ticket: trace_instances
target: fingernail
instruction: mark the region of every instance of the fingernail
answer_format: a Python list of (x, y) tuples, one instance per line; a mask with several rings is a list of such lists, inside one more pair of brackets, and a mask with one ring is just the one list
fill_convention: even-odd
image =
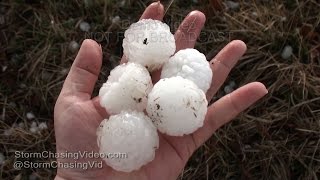
[(198, 12), (197, 10), (193, 10), (195, 11), (191, 11), (187, 16), (187, 17), (192, 16)]

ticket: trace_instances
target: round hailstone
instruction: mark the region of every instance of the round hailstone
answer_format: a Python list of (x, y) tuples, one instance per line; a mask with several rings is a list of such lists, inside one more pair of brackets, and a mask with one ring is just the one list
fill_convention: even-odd
[(281, 57), (284, 59), (288, 59), (292, 56), (293, 52), (293, 48), (289, 45), (286, 45), (283, 50), (281, 54)]
[(30, 120), (35, 118), (35, 116), (33, 112), (28, 112), (26, 115), (27, 119)]
[(22, 122), (21, 121), (18, 125), (19, 128), (23, 129), (24, 127), (24, 123)]
[(235, 88), (236, 86), (235, 80), (234, 82), (233, 80), (229, 82), (229, 85), (231, 88)]
[(30, 127), (29, 130), (31, 133), (35, 133), (34, 134), (39, 132), (39, 128), (37, 127)]
[(125, 32), (125, 37), (123, 40), (123, 45), (124, 53), (127, 58), (129, 62), (135, 62), (141, 64), (146, 67), (150, 71), (158, 69), (168, 60), (171, 55), (173, 55), (176, 49), (175, 40), (173, 35), (170, 31), (169, 26), (162, 22), (157, 20), (147, 19), (143, 19), (131, 25)]
[(116, 16), (112, 18), (112, 23), (115, 24), (120, 22), (121, 20), (120, 16)]
[(150, 74), (149, 73), (146, 68), (141, 65), (134, 63), (126, 63), (118, 66), (110, 72), (110, 75), (106, 83), (104, 83), (99, 92), (101, 106), (106, 108), (107, 112), (111, 114), (117, 114), (124, 110), (130, 110), (143, 111), (146, 107), (148, 93), (150, 92), (153, 86)]
[(203, 91), (196, 86), (192, 81), (185, 79), (179, 76), (170, 78), (162, 79), (154, 85), (154, 87), (150, 93), (148, 99), (147, 109), (146, 110), (149, 116), (157, 127), (160, 132), (173, 136), (181, 136), (185, 134), (189, 134), (193, 132), (203, 125), (203, 123), (207, 111), (207, 107), (208, 103), (206, 99), (206, 96)]
[(74, 53), (75, 52), (79, 50), (80, 46), (76, 41), (72, 41), (69, 43), (69, 47), (68, 47), (70, 51)]
[(37, 123), (34, 121), (33, 120), (30, 126), (31, 127), (37, 127)]
[(142, 166), (153, 160), (155, 156), (155, 151), (159, 146), (159, 139), (156, 128), (152, 123), (149, 117), (140, 112), (133, 111), (125, 112), (124, 111), (119, 114), (112, 116), (108, 119), (103, 120), (97, 130), (97, 142), (100, 149), (100, 154), (119, 153), (124, 153), (126, 157), (120, 158), (103, 158), (107, 165), (118, 171), (129, 172), (137, 170)]
[(40, 124), (39, 122), (38, 128), (40, 131), (43, 130), (48, 129), (48, 127), (46, 123), (47, 122), (41, 122)]
[(5, 72), (7, 70), (8, 66), (2, 66), (2, 72)]
[(225, 94), (229, 94), (234, 91), (233, 87), (229, 85), (228, 85), (224, 87), (224, 90)]
[(212, 71), (209, 63), (206, 59), (205, 55), (199, 52), (198, 50), (194, 49), (186, 49), (178, 51), (174, 56), (172, 56), (169, 60), (169, 61), (165, 63), (162, 69), (161, 76), (162, 80), (164, 78), (169, 78), (175, 76), (180, 76), (187, 79), (192, 81), (201, 89), (205, 92), (209, 89), (211, 84), (212, 78)]
[(85, 32), (89, 32), (89, 31), (91, 28), (90, 24), (88, 22), (82, 21), (79, 26), (82, 31)]

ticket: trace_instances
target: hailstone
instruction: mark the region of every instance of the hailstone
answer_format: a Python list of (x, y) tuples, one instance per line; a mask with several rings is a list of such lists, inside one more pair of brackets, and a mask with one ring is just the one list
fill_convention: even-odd
[(194, 49), (186, 49), (178, 51), (174, 56), (172, 56), (169, 60), (169, 61), (165, 63), (162, 69), (161, 76), (161, 78), (167, 78), (175, 76), (180, 76), (187, 79), (192, 81), (201, 89), (205, 92), (210, 88), (212, 79), (212, 71), (209, 63), (206, 59), (205, 55), (199, 52), (198, 50)]
[(139, 64), (133, 63), (127, 63), (118, 66), (110, 72), (110, 74), (106, 83), (104, 83), (99, 92), (101, 106), (105, 108), (109, 114), (117, 114), (124, 110), (130, 110), (143, 111), (146, 107), (148, 93), (150, 92), (153, 86), (150, 74), (146, 68)]
[(205, 93), (200, 89), (191, 81), (178, 76), (175, 77), (167, 78), (159, 80), (154, 86), (154, 87), (150, 93), (148, 99), (147, 107), (146, 111), (153, 122), (160, 132), (165, 133), (172, 136), (180, 136), (192, 133), (200, 127), (202, 126), (206, 115), (208, 102), (207, 102)]
[(129, 62), (133, 62), (141, 64), (146, 67), (149, 71), (153, 71), (160, 68), (174, 53), (176, 49), (175, 41), (174, 36), (170, 31), (169, 26), (161, 21), (149, 19), (143, 19), (131, 25), (125, 32), (123, 41), (123, 45), (124, 53), (127, 58)]
[(103, 120), (97, 130), (97, 143), (99, 147), (100, 154), (119, 153), (125, 153), (127, 158), (103, 158), (107, 165), (118, 171), (129, 172), (139, 169), (142, 166), (153, 160), (155, 156), (155, 151), (159, 146), (159, 139), (156, 127), (152, 123), (149, 117), (142, 112), (130, 111), (126, 112), (124, 111), (119, 114), (111, 116), (107, 119)]

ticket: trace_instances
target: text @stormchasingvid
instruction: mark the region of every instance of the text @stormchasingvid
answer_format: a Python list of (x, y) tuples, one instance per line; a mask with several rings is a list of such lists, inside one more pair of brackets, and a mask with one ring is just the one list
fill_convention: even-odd
[(13, 165), (14, 169), (20, 170), (21, 169), (28, 169), (32, 168), (39, 169), (39, 168), (44, 169), (56, 168), (71, 169), (81, 169), (85, 170), (93, 168), (96, 168), (101, 169), (103, 166), (102, 161), (96, 161), (78, 162), (77, 161), (71, 162), (60, 162), (56, 161), (46, 162), (41, 162), (23, 161), (15, 161)]

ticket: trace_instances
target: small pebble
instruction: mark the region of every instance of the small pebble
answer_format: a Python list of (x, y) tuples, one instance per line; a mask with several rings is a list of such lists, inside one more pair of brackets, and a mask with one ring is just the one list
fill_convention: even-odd
[(90, 28), (91, 28), (89, 23), (88, 23), (84, 21), (82, 21), (79, 26), (80, 26), (80, 29), (85, 32), (89, 32)]
[(29, 119), (30, 120), (35, 118), (35, 116), (32, 112), (28, 112), (26, 115), (27, 119)]
[(293, 52), (293, 49), (290, 45), (286, 45), (282, 52), (281, 57), (284, 59), (288, 59), (292, 56)]
[(80, 46), (76, 41), (72, 41), (70, 42), (68, 47), (71, 52), (73, 52), (73, 53), (78, 51), (80, 47)]
[(227, 1), (225, 2), (227, 7), (233, 10), (235, 10), (239, 8), (240, 4), (237, 2), (231, 1)]
[(0, 154), (0, 166), (4, 164), (5, 160), (5, 157), (3, 153), (1, 151)]
[(234, 91), (234, 89), (228, 85), (224, 87), (224, 90), (225, 94), (228, 94)]
[(46, 123), (47, 122), (42, 122), (40, 123), (39, 123), (38, 127), (40, 131), (43, 130), (47, 129), (48, 127)]

